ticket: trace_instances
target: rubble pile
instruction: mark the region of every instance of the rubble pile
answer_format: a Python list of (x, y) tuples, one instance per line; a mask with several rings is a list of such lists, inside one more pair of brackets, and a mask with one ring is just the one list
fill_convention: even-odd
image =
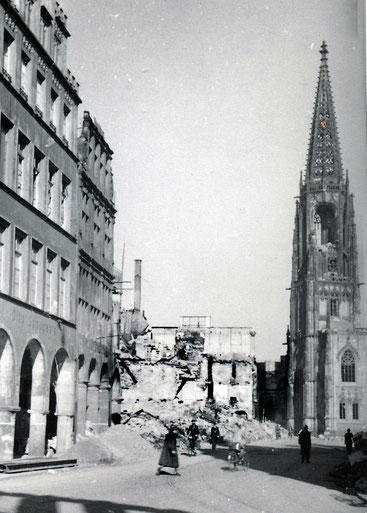
[[(248, 420), (246, 415), (242, 410), (236, 413), (236, 409), (229, 407), (207, 407), (200, 400), (188, 405), (176, 399), (169, 401), (165, 400), (159, 401), (139, 401), (129, 405), (124, 402), (125, 409), (122, 416), (122, 422), (129, 426), (156, 447), (161, 447), (165, 435), (170, 424), (174, 423), (178, 428), (181, 438), (185, 438), (186, 432), (193, 418), (195, 418), (203, 441), (208, 441), (211, 428), (216, 421), (224, 444), (234, 440), (246, 443), (265, 438), (275, 438), (275, 424), (271, 422), (261, 423), (255, 420)], [(180, 446), (185, 447), (185, 443), (183, 440)]]
[(367, 503), (367, 433), (363, 432), (357, 434), (353, 437), (355, 450), (349, 457), (349, 461), (341, 464), (335, 467), (331, 475), (339, 480), (342, 486), (346, 486), (346, 490), (358, 491), (365, 498)]
[(62, 457), (77, 458), (79, 465), (87, 464), (110, 463), (116, 462), (123, 463), (131, 463), (138, 460), (144, 460), (153, 457), (157, 458), (158, 454), (154, 447), (137, 433), (129, 427), (125, 425), (116, 425), (111, 427), (99, 435), (93, 434), (89, 434), (83, 437), (79, 435), (78, 440)]

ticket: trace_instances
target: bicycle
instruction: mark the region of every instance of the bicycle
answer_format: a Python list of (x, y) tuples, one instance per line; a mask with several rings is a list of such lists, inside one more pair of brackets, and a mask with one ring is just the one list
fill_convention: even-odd
[(196, 442), (195, 438), (189, 437), (188, 437), (187, 441), (187, 445), (188, 455), (190, 456), (194, 456), (197, 454), (196, 451)]
[(230, 449), (230, 451), (228, 455), (228, 463), (230, 468), (233, 464), (234, 471), (235, 469), (236, 471), (238, 466), (242, 467), (243, 470), (246, 471), (249, 469), (250, 462), (248, 453), (246, 452), (245, 448), (240, 448), (242, 449)]

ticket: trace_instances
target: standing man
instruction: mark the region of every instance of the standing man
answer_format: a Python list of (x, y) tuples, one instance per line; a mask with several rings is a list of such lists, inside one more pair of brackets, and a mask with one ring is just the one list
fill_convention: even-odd
[(311, 439), (311, 434), (309, 430), (307, 425), (306, 424), (299, 434), (298, 438), (298, 442), (301, 447), (301, 461), (303, 464), (306, 458), (306, 463), (310, 463), (310, 459)]
[(212, 447), (212, 449), (215, 450), (217, 442), (220, 436), (219, 428), (218, 428), (217, 424), (213, 424), (215, 425), (211, 428), (210, 439), (210, 440)]
[(344, 436), (344, 442), (346, 446), (347, 453), (349, 456), (352, 452), (353, 440), (353, 434), (351, 433), (349, 428), (348, 427), (347, 431)]

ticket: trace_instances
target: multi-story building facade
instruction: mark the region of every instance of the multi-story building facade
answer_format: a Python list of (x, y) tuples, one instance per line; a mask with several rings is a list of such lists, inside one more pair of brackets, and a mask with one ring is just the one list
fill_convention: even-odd
[(290, 303), (290, 328), (287, 335), (288, 349), (288, 380), (287, 407), (288, 425), (298, 431), (305, 422), (314, 433), (343, 434), (348, 427), (357, 432), (367, 423), (366, 393), (367, 389), (367, 330), (359, 327), (360, 301), (357, 256), (357, 241), (353, 202), (353, 196), (350, 192), (348, 178), (343, 171), (327, 59), (328, 48), (324, 42), (321, 48), (321, 64), (314, 110), (306, 173), (301, 179), (299, 198), (297, 202), (293, 246), (291, 296)]
[[(85, 341), (77, 336), (77, 325), (84, 325), (77, 306), (79, 295), (78, 269), (80, 264), (78, 202), (83, 172), (79, 168), (77, 152), (77, 112), (80, 101), (77, 82), (66, 67), (66, 43), (69, 36), (63, 11), (55, 0), (0, 0), (0, 107), (1, 123), (0, 146), (0, 458), (44, 455), (49, 439), (57, 440), (57, 453), (61, 453), (73, 443), (77, 423), (80, 427), (84, 409), (76, 402), (82, 400), (77, 384), (81, 361), (103, 376), (105, 367), (111, 375), (111, 359), (106, 356), (106, 343), (93, 334)], [(85, 403), (85, 408), (102, 410), (105, 416), (103, 422), (107, 425), (109, 410), (107, 394), (98, 388), (99, 400), (91, 399)], [(112, 239), (112, 228), (103, 235)], [(112, 241), (107, 254), (112, 258)], [(108, 308), (104, 306), (101, 311), (108, 316)], [(93, 385), (99, 386), (97, 378), (93, 377)]]
[(79, 166), (79, 180), (78, 257), (79, 277), (77, 317), (77, 334), (79, 351), (78, 364), (78, 402), (77, 429), (80, 434), (85, 432), (86, 421), (90, 422), (97, 433), (107, 427), (110, 415), (110, 394), (112, 385), (112, 413), (120, 413), (120, 392), (118, 371), (112, 373), (114, 364), (112, 347), (114, 330), (112, 295), (114, 285), (113, 252), (113, 230), (115, 219), (113, 180), (111, 161), (113, 153), (106, 142), (101, 127), (91, 119), (89, 112), (84, 111), (81, 134), (78, 140)]

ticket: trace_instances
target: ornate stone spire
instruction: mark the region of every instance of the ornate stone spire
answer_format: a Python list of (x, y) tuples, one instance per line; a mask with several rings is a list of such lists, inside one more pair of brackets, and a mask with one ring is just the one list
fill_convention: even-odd
[(337, 183), (343, 178), (341, 155), (340, 151), (335, 112), (329, 74), (327, 57), (328, 51), (325, 41), (321, 45), (321, 62), (316, 95), (307, 162), (307, 167), (306, 178), (309, 183), (319, 183), (326, 182)]

